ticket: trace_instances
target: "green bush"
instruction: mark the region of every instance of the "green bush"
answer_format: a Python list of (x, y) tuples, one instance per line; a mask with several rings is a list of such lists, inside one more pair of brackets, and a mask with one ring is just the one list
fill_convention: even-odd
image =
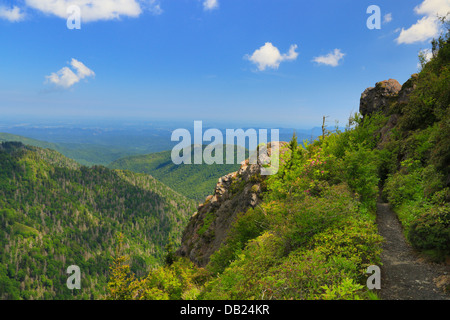
[(202, 297), (203, 299), (226, 300), (249, 300), (261, 298), (259, 295), (259, 286), (260, 280), (264, 275), (268, 269), (275, 265), (279, 262), (282, 255), (282, 245), (278, 237), (271, 233), (266, 232), (254, 240), (249, 241), (247, 246), (229, 266), (224, 272), (205, 285), (205, 291)]
[(241, 251), (249, 241), (258, 237), (267, 229), (268, 225), (266, 216), (261, 208), (257, 208), (253, 209), (250, 209), (246, 212), (238, 215), (230, 230), (225, 243), (211, 256), (209, 265), (207, 267), (213, 274), (222, 273), (229, 264), (236, 259)]
[(425, 213), (412, 223), (409, 232), (409, 240), (415, 249), (426, 250), (435, 250), (439, 259), (443, 259), (445, 255), (450, 255), (450, 206), (442, 207), (434, 207), (430, 211)]
[(423, 196), (422, 175), (419, 161), (409, 160), (402, 162), (403, 170), (397, 172), (393, 175), (390, 175), (387, 180), (383, 192), (391, 205), (394, 207), (398, 207), (407, 201), (416, 200), (421, 200)]
[(379, 180), (378, 173), (378, 168), (374, 153), (368, 150), (360, 149), (356, 151), (346, 152), (346, 154), (343, 163), (344, 171), (344, 177), (352, 191), (356, 192), (360, 197), (362, 202), (367, 203), (371, 208), (375, 208), (378, 191), (378, 184)]

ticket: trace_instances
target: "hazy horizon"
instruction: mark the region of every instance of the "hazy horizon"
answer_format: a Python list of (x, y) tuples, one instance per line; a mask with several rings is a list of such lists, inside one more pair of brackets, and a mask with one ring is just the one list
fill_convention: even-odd
[[(0, 0), (0, 38), (2, 45), (0, 64), (0, 114), (3, 119), (20, 119), (63, 121), (85, 119), (95, 122), (105, 118), (123, 121), (165, 121), (189, 123), (198, 120), (213, 123), (234, 123), (241, 128), (268, 124), (272, 127), (311, 128), (321, 125), (322, 116), (328, 116), (330, 126), (337, 120), (344, 127), (350, 114), (358, 111), (360, 95), (368, 87), (373, 87), (376, 82), (392, 78), (404, 83), (418, 68), (418, 52), (431, 47), (430, 40), (439, 34), (435, 15), (447, 10), (442, 0), (360, 1), (339, 2), (328, 0), (311, 2), (262, 0), (257, 3), (242, 1), (173, 1), (156, 0), (148, 2), (137, 0), (122, 1), (111, 8), (99, 2), (95, 5), (81, 4), (80, 29), (69, 29), (70, 15), (60, 10), (68, 4), (65, 0), (25, 1), (12, 5), (7, 1)], [(379, 27), (369, 27), (376, 21)], [(378, 13), (371, 9), (375, 3)]]

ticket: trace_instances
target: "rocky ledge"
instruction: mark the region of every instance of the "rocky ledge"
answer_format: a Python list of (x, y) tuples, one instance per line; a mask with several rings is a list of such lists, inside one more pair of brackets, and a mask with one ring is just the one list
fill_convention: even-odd
[[(266, 176), (261, 175), (262, 164), (260, 160), (255, 164), (250, 164), (248, 159), (241, 163), (240, 169), (236, 172), (231, 173), (219, 178), (213, 194), (207, 197), (204, 203), (199, 205), (197, 211), (191, 218), (183, 234), (181, 246), (177, 252), (178, 255), (188, 257), (196, 264), (202, 267), (206, 265), (209, 261), (210, 256), (221, 246), (238, 214), (246, 211), (257, 206), (262, 200), (262, 194), (265, 188), (265, 182)], [(282, 153), (287, 147), (287, 143), (283, 142), (276, 142)], [(272, 148), (270, 142), (265, 157), (270, 157)], [(264, 155), (259, 158), (264, 162)]]

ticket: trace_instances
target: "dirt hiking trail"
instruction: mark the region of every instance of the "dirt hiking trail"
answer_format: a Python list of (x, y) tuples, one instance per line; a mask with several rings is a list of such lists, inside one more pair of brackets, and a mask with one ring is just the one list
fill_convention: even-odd
[(377, 207), (377, 221), (379, 233), (386, 240), (383, 244), (383, 251), (381, 255), (383, 266), (381, 266), (381, 288), (378, 292), (379, 296), (382, 300), (450, 300), (450, 294), (443, 291), (443, 289), (450, 279), (450, 266), (430, 263), (425, 261), (416, 254), (410, 245), (406, 241), (402, 231), (402, 227), (396, 215), (391, 209), (387, 203), (378, 202)]

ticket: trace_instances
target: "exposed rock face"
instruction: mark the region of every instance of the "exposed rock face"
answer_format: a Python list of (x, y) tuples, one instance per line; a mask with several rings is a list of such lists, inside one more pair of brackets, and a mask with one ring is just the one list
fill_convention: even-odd
[[(264, 181), (267, 177), (261, 175), (261, 159), (264, 163), (264, 157), (260, 157), (257, 164), (250, 164), (248, 159), (242, 163), (239, 171), (228, 174), (219, 179), (213, 194), (207, 197), (204, 203), (199, 205), (197, 212), (192, 216), (183, 234), (181, 248), (177, 251), (177, 255), (189, 257), (196, 265), (203, 267), (209, 262), (210, 257), (221, 245), (224, 242), (232, 224), (239, 213), (245, 212), (250, 208), (256, 207), (262, 201), (262, 192), (264, 188)], [(278, 143), (281, 153), (287, 146), (286, 142)], [(267, 156), (270, 156), (272, 150), (269, 143)]]
[(389, 119), (385, 126), (378, 132), (381, 136), (381, 138), (377, 148), (382, 149), (389, 140), (392, 133), (392, 129), (397, 125), (401, 112), (402, 106), (409, 102), (411, 93), (413, 92), (416, 87), (417, 74), (413, 74), (403, 85), (400, 85), (397, 80), (392, 79), (386, 80), (376, 83), (376, 86), (368, 88), (362, 93), (360, 101), (360, 113), (364, 117), (378, 111), (382, 111)]
[(392, 129), (396, 126), (400, 115), (394, 114), (392, 115), (391, 115), (387, 123), (380, 131), (380, 141), (377, 146), (378, 149), (383, 149), (385, 145), (389, 140), (392, 133)]
[(368, 88), (362, 93), (360, 101), (360, 112), (363, 117), (369, 114), (380, 111), (385, 111), (389, 104), (397, 98), (399, 93), (402, 88), (398, 81), (393, 79), (389, 79), (376, 83), (376, 86)]
[(410, 95), (416, 87), (415, 80), (417, 79), (418, 75), (419, 74), (413, 74), (410, 79), (406, 81), (403, 85), (401, 90), (398, 95), (398, 103), (401, 104), (407, 104), (409, 101), (409, 97)]

